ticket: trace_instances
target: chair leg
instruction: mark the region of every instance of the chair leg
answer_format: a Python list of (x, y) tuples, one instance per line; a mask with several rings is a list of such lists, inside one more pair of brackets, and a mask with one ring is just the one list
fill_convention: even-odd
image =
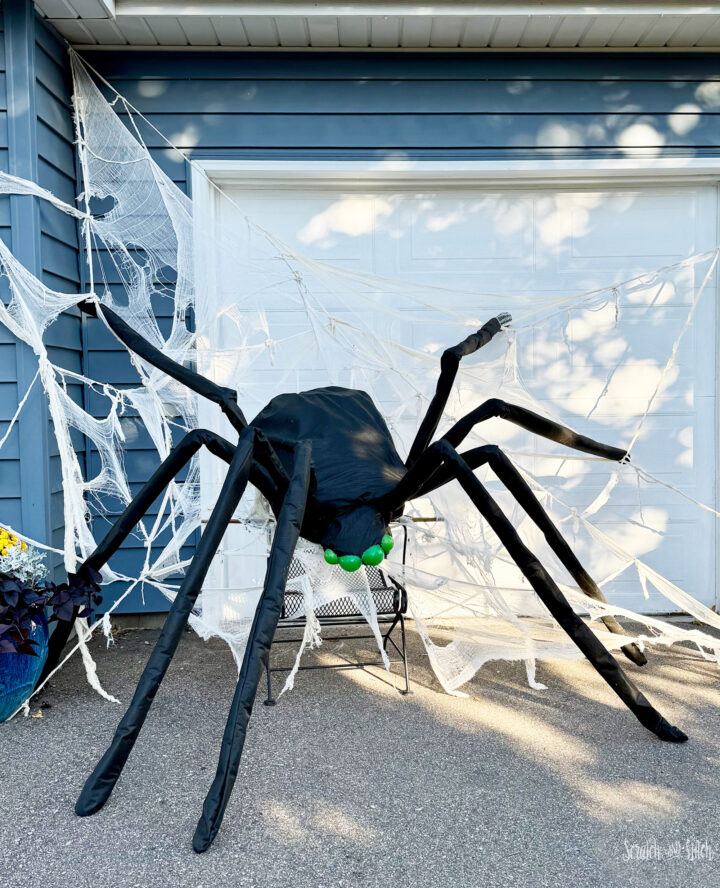
[(392, 633), (400, 620), (402, 615), (399, 612), (395, 617), (388, 630), (383, 637), (383, 648), (387, 651), (387, 645), (391, 638)]
[(405, 687), (400, 693), (404, 695), (408, 695), (412, 693), (409, 684), (408, 663), (407, 658), (406, 637), (405, 622), (404, 615), (400, 612), (399, 617), (401, 631), (402, 659), (404, 671)]
[(263, 705), (268, 706), (276, 706), (276, 701), (272, 696), (270, 661), (270, 656), (271, 650), (269, 650), (265, 665), (267, 692), (266, 700), (263, 701)]

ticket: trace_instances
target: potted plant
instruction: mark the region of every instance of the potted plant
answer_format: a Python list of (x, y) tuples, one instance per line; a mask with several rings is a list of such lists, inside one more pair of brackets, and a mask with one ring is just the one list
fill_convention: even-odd
[(68, 583), (56, 585), (48, 581), (45, 555), (0, 525), (0, 722), (6, 720), (31, 694), (42, 671), (48, 653), (48, 622), (54, 620), (71, 620), (75, 606), (80, 608), (78, 616), (83, 617), (90, 615), (91, 604), (100, 602), (99, 589), (100, 574), (90, 568), (81, 575), (70, 575)]

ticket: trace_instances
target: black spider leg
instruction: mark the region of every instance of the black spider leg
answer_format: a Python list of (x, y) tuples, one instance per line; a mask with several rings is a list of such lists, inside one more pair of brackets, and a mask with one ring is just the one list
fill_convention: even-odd
[[(116, 313), (103, 305), (101, 310), (103, 318), (115, 336), (130, 350), (197, 393), (203, 395), (219, 405), (235, 429), (239, 432), (247, 426), (247, 422), (236, 402), (236, 393), (231, 389), (219, 386), (192, 370), (181, 365), (165, 355), (158, 349), (141, 336)], [(79, 609), (76, 607), (70, 620), (58, 622), (49, 640), (48, 656), (38, 683), (42, 683), (55, 668), (72, 631)], [(98, 318), (98, 307), (95, 303), (84, 300), (78, 303), (78, 307), (87, 314), (93, 317)], [(144, 510), (138, 518), (142, 517)]]
[(249, 635), (237, 686), (226, 725), (216, 774), (203, 806), (203, 811), (193, 839), (193, 849), (200, 854), (209, 848), (217, 834), (238, 773), (239, 764), (260, 676), (265, 667), (282, 608), (287, 575), (303, 521), (310, 479), (310, 443), (304, 442), (297, 445), (292, 476), (286, 497), (280, 510), (262, 593)]
[(576, 450), (613, 461), (620, 461), (628, 459), (628, 454), (625, 450), (605, 444), (575, 432), (567, 427), (553, 421), (522, 407), (511, 404), (501, 399), (493, 398), (485, 402), (457, 421), (442, 438), (456, 448), (472, 430), (474, 426), (491, 418), (501, 418), (533, 433)]
[[(597, 601), (606, 602), (605, 596), (592, 578), (583, 567), (567, 542), (556, 527), (528, 484), (504, 452), (496, 445), (486, 445), (461, 453), (471, 471), (487, 463), (533, 521), (543, 533), (552, 550), (570, 574), (584, 594)], [(422, 486), (417, 496), (424, 496), (442, 485), (454, 477), (450, 467), (443, 465), (439, 470), (433, 473), (432, 482)], [(626, 657), (638, 665), (646, 665), (647, 658), (636, 644), (631, 643), (621, 648)], [(608, 631), (624, 635), (624, 631), (613, 615), (605, 615), (601, 618)]]
[(141, 677), (130, 705), (119, 725), (109, 747), (88, 779), (76, 803), (75, 812), (82, 817), (93, 814), (103, 806), (109, 797), (139, 734), (150, 707), (178, 645), (202, 586), (211, 562), (247, 485), (254, 457), (256, 437), (255, 430), (249, 427), (241, 434), (218, 498), (181, 586), (171, 607), (160, 635)]
[[(498, 537), (548, 610), (597, 671), (644, 726), (664, 741), (679, 742), (687, 740), (687, 735), (667, 722), (625, 674), (616, 661), (590, 629), (574, 611), (565, 597), (536, 557), (524, 544), (513, 526), (463, 458), (448, 441), (442, 439), (425, 452), (423, 461), (428, 468), (445, 463)], [(417, 491), (423, 487), (418, 483)]]
[[(153, 502), (203, 445), (207, 447), (210, 452), (229, 463), (235, 451), (235, 446), (220, 436), (207, 430), (197, 429), (186, 434), (141, 489), (114, 524), (103, 540), (76, 572), (81, 575), (88, 566), (98, 570), (108, 561), (147, 511)], [(262, 460), (269, 468), (258, 463), (254, 464), (251, 473), (251, 480), (272, 503), (277, 503), (287, 483), (281, 468), (268, 458)], [(58, 622), (49, 640), (47, 659), (39, 680), (40, 683), (55, 669), (70, 635), (79, 609), (75, 608), (72, 620)], [(270, 445), (260, 438), (257, 444), (270, 450)]]
[[(192, 370), (183, 366), (165, 355), (157, 348), (141, 336), (115, 312), (103, 305), (101, 311), (104, 319), (113, 333), (128, 349), (192, 390), (219, 405), (235, 429), (240, 433), (248, 424), (237, 403), (235, 391), (218, 385)], [(38, 683), (42, 683), (55, 668), (71, 633), (79, 608), (75, 607), (70, 620), (58, 622), (50, 638), (47, 659)], [(254, 473), (266, 475), (264, 488), (260, 488), (272, 503), (277, 503), (277, 492), (283, 490), (287, 480), (276, 456), (270, 447), (266, 445), (267, 455), (264, 466), (256, 466)], [(82, 301), (77, 306), (92, 317), (98, 318), (98, 307), (94, 302)], [(138, 514), (138, 521), (145, 511)]]
[[(159, 349), (150, 343), (128, 324), (113, 310), (103, 305), (100, 309), (100, 313), (112, 332), (128, 349), (181, 383), (191, 390), (219, 405), (235, 429), (239, 432), (247, 426), (247, 422), (237, 403), (237, 393), (232, 389), (220, 386), (198, 373), (180, 364), (167, 356)], [(92, 317), (98, 317), (98, 307), (94, 302), (82, 301), (77, 306)]]
[[(456, 449), (476, 424), (495, 417), (504, 419), (535, 434), (577, 450), (618, 462), (629, 457), (627, 452), (579, 434), (566, 427), (524, 408), (511, 404), (499, 399), (490, 399), (457, 421), (442, 438)], [(576, 578), (582, 590), (598, 601), (606, 602), (604, 595), (592, 580), (588, 583), (583, 575), (582, 583)], [(626, 645), (622, 650), (627, 657), (638, 665), (644, 665), (648, 660), (636, 645)], [(623, 634), (622, 629), (614, 618), (603, 620), (609, 631)], [(415, 483), (413, 472), (414, 466), (400, 483), (399, 488), (406, 485), (409, 490)], [(423, 479), (428, 486), (433, 484), (433, 475)], [(398, 489), (398, 497), (402, 497), (402, 491)], [(439, 466), (432, 471), (440, 471)], [(395, 497), (395, 491), (390, 496)]]
[(441, 358), (441, 372), (436, 386), (436, 390), (410, 449), (406, 465), (411, 466), (419, 457), (432, 441), (445, 408), (462, 358), (473, 353), (485, 345), (505, 326), (511, 322), (511, 315), (502, 313), (485, 324), (477, 331), (455, 346), (445, 350)]

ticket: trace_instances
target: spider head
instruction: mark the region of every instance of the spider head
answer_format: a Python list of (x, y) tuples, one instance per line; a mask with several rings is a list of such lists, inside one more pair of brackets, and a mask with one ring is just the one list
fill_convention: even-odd
[(339, 564), (345, 571), (356, 571), (362, 564), (371, 565), (380, 564), (393, 547), (393, 540), (387, 529), (387, 520), (370, 506), (362, 505), (337, 514), (327, 528), (322, 540), (326, 561), (330, 564)]

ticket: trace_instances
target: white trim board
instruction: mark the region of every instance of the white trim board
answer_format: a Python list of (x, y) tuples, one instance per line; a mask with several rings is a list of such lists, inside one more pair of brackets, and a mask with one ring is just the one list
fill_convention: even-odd
[(637, 158), (594, 160), (556, 160), (421, 161), (393, 159), (380, 161), (308, 160), (192, 160), (192, 192), (194, 196), (208, 186), (203, 181), (205, 176), (218, 185), (243, 183), (249, 187), (261, 187), (271, 183), (279, 187), (307, 187), (309, 182), (342, 182), (349, 186), (367, 184), (411, 185), (415, 183), (464, 183), (525, 187), (532, 186), (593, 184), (630, 183), (636, 184), (707, 183), (720, 183), (720, 156), (716, 158)]
[[(99, 0), (107, 8), (114, 7), (115, 15), (186, 16), (246, 15), (366, 16), (385, 15), (416, 17), (452, 17), (463, 15), (584, 15), (591, 11), (595, 15), (638, 15), (655, 13), (655, 8), (645, 3), (601, 3), (590, 7), (582, 2), (564, 2), (543, 4), (512, 1), (500, 3), (444, 2), (431, 5), (418, 4), (413, 6), (396, 0), (378, 0), (362, 3), (322, 3), (300, 2), (242, 2), (236, 0), (208, 0), (202, 3), (184, 3), (177, 0), (157, 0), (153, 3), (133, 0)], [(663, 4), (662, 14), (716, 14), (720, 12), (720, 4), (701, 4), (691, 0)], [(40, 0), (39, 7), (46, 5)]]

